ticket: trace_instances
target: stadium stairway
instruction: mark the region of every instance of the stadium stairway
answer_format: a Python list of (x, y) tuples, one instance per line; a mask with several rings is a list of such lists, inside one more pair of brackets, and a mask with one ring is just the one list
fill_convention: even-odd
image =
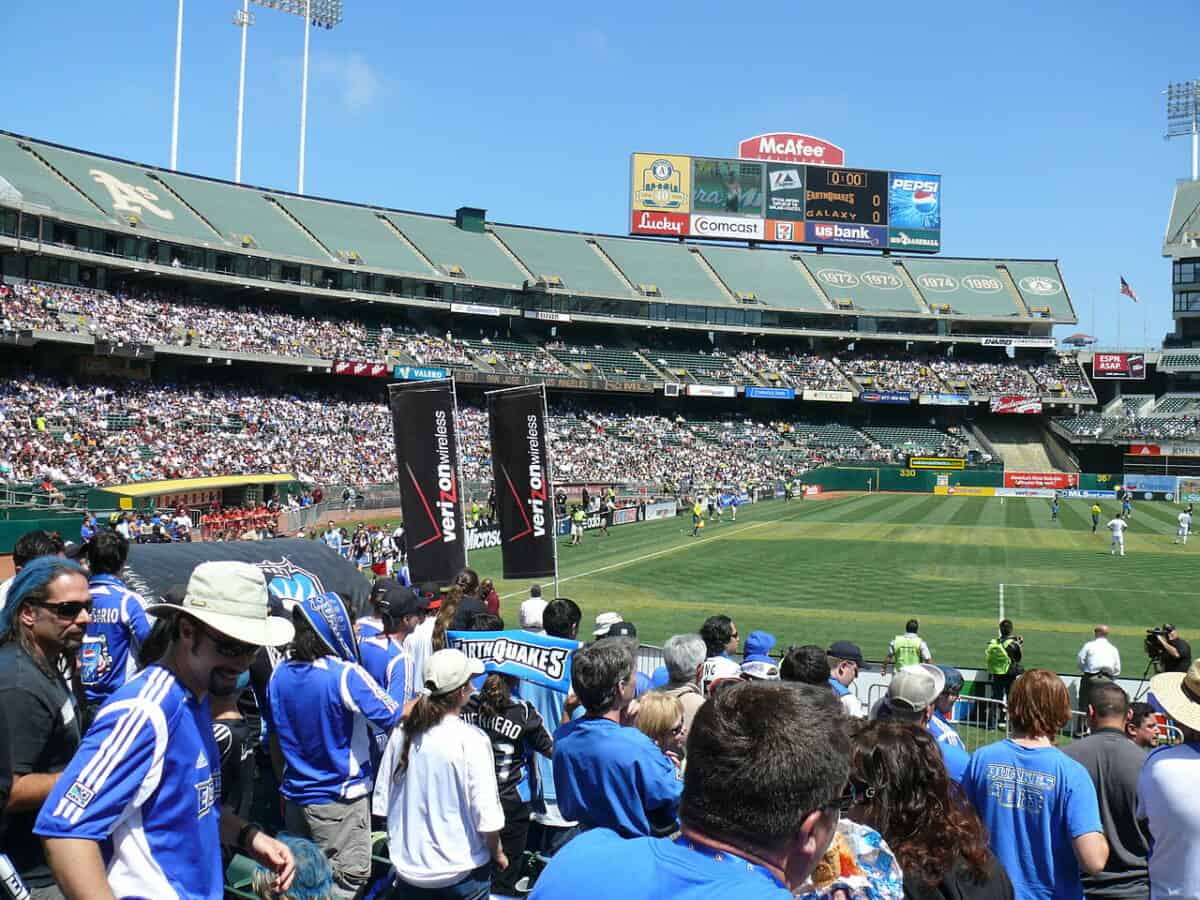
[(1041, 421), (1038, 417), (1014, 415), (1010, 416), (998, 416), (978, 423), (978, 428), (1003, 461), (1007, 470), (1021, 472), (1053, 472), (1062, 470), (1053, 464), (1045, 443), (1046, 439)]

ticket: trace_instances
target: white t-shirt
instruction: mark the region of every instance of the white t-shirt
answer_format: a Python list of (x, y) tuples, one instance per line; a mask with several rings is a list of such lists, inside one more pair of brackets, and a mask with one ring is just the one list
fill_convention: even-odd
[(1123, 541), (1124, 530), (1128, 527), (1128, 523), (1123, 519), (1119, 517), (1115, 517), (1106, 524), (1110, 530), (1114, 541)]
[(501, 831), (506, 821), (499, 799), (493, 753), (489, 738), (481, 729), (449, 716), (414, 740), (409, 752), (407, 769), (398, 782), (392, 778), (404, 743), (404, 726), (393, 729), (378, 769), (372, 807), (373, 814), (387, 817), (390, 859), (400, 877), (407, 883), (420, 888), (439, 888), (455, 884), (473, 870), (489, 862), (491, 855), (481, 834)]
[(1195, 802), (1195, 783), (1200, 774), (1200, 748), (1188, 743), (1156, 750), (1149, 755), (1142, 769), (1137, 786), (1137, 819), (1147, 821), (1153, 841), (1149, 862), (1152, 900), (1171, 898), (1200, 898), (1200, 842), (1195, 838), (1200, 832), (1200, 804)]
[(403, 640), (403, 648), (412, 661), (414, 676), (416, 680), (418, 691), (424, 686), (424, 668), (426, 660), (432, 653), (432, 637), (437, 617), (431, 614), (408, 635)]
[(1180, 512), (1178, 518), (1179, 534), (1186, 534), (1190, 531), (1190, 527), (1192, 520), (1191, 514), (1186, 512)]

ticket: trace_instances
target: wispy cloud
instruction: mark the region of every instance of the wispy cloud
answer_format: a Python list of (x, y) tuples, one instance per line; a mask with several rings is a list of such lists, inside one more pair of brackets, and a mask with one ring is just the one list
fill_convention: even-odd
[(351, 52), (347, 54), (320, 54), (314, 57), (312, 68), (315, 74), (332, 81), (346, 111), (353, 114), (361, 112), (371, 107), (385, 92), (385, 80), (361, 54)]

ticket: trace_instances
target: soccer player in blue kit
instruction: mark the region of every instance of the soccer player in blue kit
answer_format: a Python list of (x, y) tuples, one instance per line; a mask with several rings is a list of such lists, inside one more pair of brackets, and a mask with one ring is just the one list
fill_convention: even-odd
[(181, 605), (154, 604), (146, 611), (173, 618), (170, 643), (162, 658), (112, 694), (42, 807), (33, 832), (42, 837), (56, 881), (66, 897), (220, 900), (224, 893), (221, 845), (236, 847), (276, 874), (274, 890), (284, 892), (292, 882), (295, 862), (285, 845), (220, 806), (220, 758), (212, 733), (208, 695), (229, 695), (261, 646), (279, 646), (292, 640), (293, 626), (285, 619), (268, 616), (268, 596), (263, 573), (254, 565), (236, 562), (205, 562), (193, 570)]

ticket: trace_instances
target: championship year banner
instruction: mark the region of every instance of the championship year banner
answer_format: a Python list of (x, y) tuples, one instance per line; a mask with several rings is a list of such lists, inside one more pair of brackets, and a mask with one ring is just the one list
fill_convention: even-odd
[(995, 396), (990, 399), (990, 408), (993, 413), (1012, 414), (1040, 414), (1043, 410), (1043, 405), (1040, 398), (1017, 396)]
[(448, 583), (466, 565), (465, 522), (459, 475), (459, 462), (455, 416), (456, 405), (452, 380), (394, 383), (388, 386), (389, 403), (392, 414), (399, 486), (409, 552), (409, 566), (412, 580), (417, 583), (429, 581)]
[(497, 516), (500, 528), (504, 579), (514, 579), (554, 577), (556, 571), (553, 520), (554, 516), (553, 489), (550, 478), (549, 439), (546, 429), (544, 388), (540, 385), (488, 392), (487, 396), (489, 415), (493, 475), (496, 492)]
[(451, 631), (447, 633), (449, 645), (460, 650), (469, 657), (483, 661), (487, 673), (496, 672), (517, 677), (565, 694), (571, 690), (571, 660), (573, 652), (581, 646), (580, 642), (514, 629), (501, 631), (476, 632), (470, 631)]

